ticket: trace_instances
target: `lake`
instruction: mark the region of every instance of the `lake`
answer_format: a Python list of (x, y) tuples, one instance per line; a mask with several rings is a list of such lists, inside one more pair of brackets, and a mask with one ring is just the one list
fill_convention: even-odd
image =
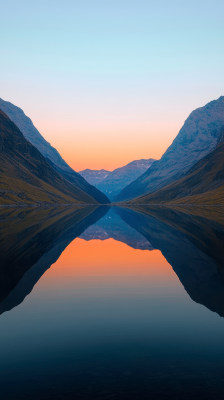
[(104, 207), (94, 208), (81, 206), (76, 208), (28, 209), (1, 208), (0, 213), (0, 381), (2, 399), (95, 399), (100, 400), (125, 399), (224, 399), (224, 211), (220, 208), (187, 209), (149, 208), (132, 209), (121, 207)]

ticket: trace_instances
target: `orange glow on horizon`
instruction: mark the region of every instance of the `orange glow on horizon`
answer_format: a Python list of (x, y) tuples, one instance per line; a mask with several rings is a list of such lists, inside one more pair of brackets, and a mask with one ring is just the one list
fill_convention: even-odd
[(98, 170), (103, 169), (111, 171), (117, 168), (122, 167), (131, 162), (135, 160), (153, 158), (157, 160), (161, 158), (162, 155), (165, 151), (168, 146), (164, 145), (164, 146), (155, 147), (152, 156), (147, 150), (143, 150), (136, 145), (134, 150), (134, 146), (130, 149), (124, 152), (123, 148), (117, 148), (117, 146), (111, 147), (110, 150), (94, 149), (93, 153), (88, 153), (88, 149), (85, 149), (82, 145), (75, 146), (75, 153), (72, 145), (69, 147), (62, 146), (60, 152), (61, 155), (68, 164), (77, 172), (85, 169), (89, 169)]
[(132, 139), (130, 139), (128, 144), (121, 143), (120, 147), (115, 143), (102, 143), (101, 147), (97, 147), (97, 144), (88, 145), (80, 141), (77, 143), (72, 142), (68, 143), (59, 141), (55, 146), (58, 150), (64, 160), (77, 172), (88, 168), (97, 170), (100, 169), (113, 170), (123, 166), (135, 160), (153, 158), (157, 160), (160, 159), (163, 154), (171, 143), (165, 138), (161, 143), (156, 142), (152, 143), (146, 142), (144, 147), (141, 142), (139, 144)]
[(77, 172), (86, 169), (103, 169), (112, 170), (123, 166), (134, 160), (153, 158), (159, 160), (175, 137), (180, 127), (178, 123), (160, 123), (160, 126), (152, 125), (153, 126), (135, 125), (129, 127), (119, 127), (113, 125), (109, 128), (105, 126), (105, 130), (100, 126), (98, 131), (92, 127), (87, 130), (88, 126), (74, 126), (63, 124), (54, 127), (53, 121), (47, 120), (41, 122), (38, 127), (43, 136), (58, 150), (64, 160)]

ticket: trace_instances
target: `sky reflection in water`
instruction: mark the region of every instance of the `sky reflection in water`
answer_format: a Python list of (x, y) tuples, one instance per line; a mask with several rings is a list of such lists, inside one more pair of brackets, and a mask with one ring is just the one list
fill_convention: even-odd
[(137, 213), (132, 210), (114, 208), (101, 210), (47, 211), (40, 214), (36, 211), (1, 212), (0, 247), (1, 252), (0, 359), (0, 381), (2, 393), (5, 399), (55, 398), (102, 399), (195, 398), (201, 395), (203, 399), (224, 398), (224, 287), (222, 270), (224, 229), (221, 222), (200, 216), (194, 217), (181, 212), (165, 210)]

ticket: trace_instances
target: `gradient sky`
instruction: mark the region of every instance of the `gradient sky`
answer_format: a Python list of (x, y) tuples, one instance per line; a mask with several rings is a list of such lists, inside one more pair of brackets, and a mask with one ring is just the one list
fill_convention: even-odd
[(66, 161), (76, 170), (87, 168), (103, 168), (112, 169), (138, 158), (159, 158), (177, 134), (184, 121), (192, 110), (224, 94), (224, 25), (223, 21), (224, 9), (224, 0), (190, 0), (186, 1), (178, 0), (117, 0), (109, 1), (103, 0), (61, 1), (53, 0), (33, 2), (25, 0), (0, 1), (1, 22), (0, 27), (1, 61), (0, 66), (0, 97), (21, 107), (48, 141), (57, 148)]

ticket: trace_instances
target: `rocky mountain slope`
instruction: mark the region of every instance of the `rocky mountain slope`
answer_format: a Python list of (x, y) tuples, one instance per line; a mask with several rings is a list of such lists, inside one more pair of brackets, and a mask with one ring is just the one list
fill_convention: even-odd
[(21, 132), (15, 124), (0, 110), (0, 205), (20, 204), (61, 203), (66, 203), (97, 204), (96, 200), (83, 190), (67, 181), (43, 156), (30, 142), (26, 140)]
[(215, 149), (220, 138), (221, 129), (224, 125), (224, 96), (221, 96), (220, 98), (211, 102), (204, 106), (193, 111), (185, 122), (179, 133), (171, 145), (164, 154), (160, 160), (153, 163), (152, 167), (136, 180), (122, 190), (116, 199), (120, 201), (140, 196), (145, 194), (154, 192), (159, 189), (178, 179), (188, 172), (193, 165), (208, 154)]
[(39, 150), (39, 151), (46, 159), (52, 163), (53, 167), (57, 169), (68, 181), (81, 189), (81, 190), (86, 192), (92, 197), (100, 203), (108, 203), (108, 200), (105, 195), (98, 190), (87, 182), (64, 161), (56, 149), (51, 146), (43, 137), (35, 127), (30, 119), (24, 114), (23, 110), (9, 102), (0, 99), (0, 108), (15, 124), (20, 130), (23, 134), (26, 139), (35, 147)]
[(96, 171), (92, 170), (86, 170), (78, 172), (90, 183), (93, 184), (101, 191), (108, 196), (110, 200), (114, 200), (118, 193), (130, 183), (136, 179), (152, 166), (154, 159), (142, 159), (133, 161), (124, 166), (111, 171), (100, 170)]
[(134, 203), (145, 204), (154, 203), (172, 203), (209, 204), (224, 204), (224, 142), (223, 137), (224, 130), (222, 129), (220, 142), (214, 150), (195, 164), (185, 176), (159, 190), (156, 192), (139, 198), (132, 201)]

